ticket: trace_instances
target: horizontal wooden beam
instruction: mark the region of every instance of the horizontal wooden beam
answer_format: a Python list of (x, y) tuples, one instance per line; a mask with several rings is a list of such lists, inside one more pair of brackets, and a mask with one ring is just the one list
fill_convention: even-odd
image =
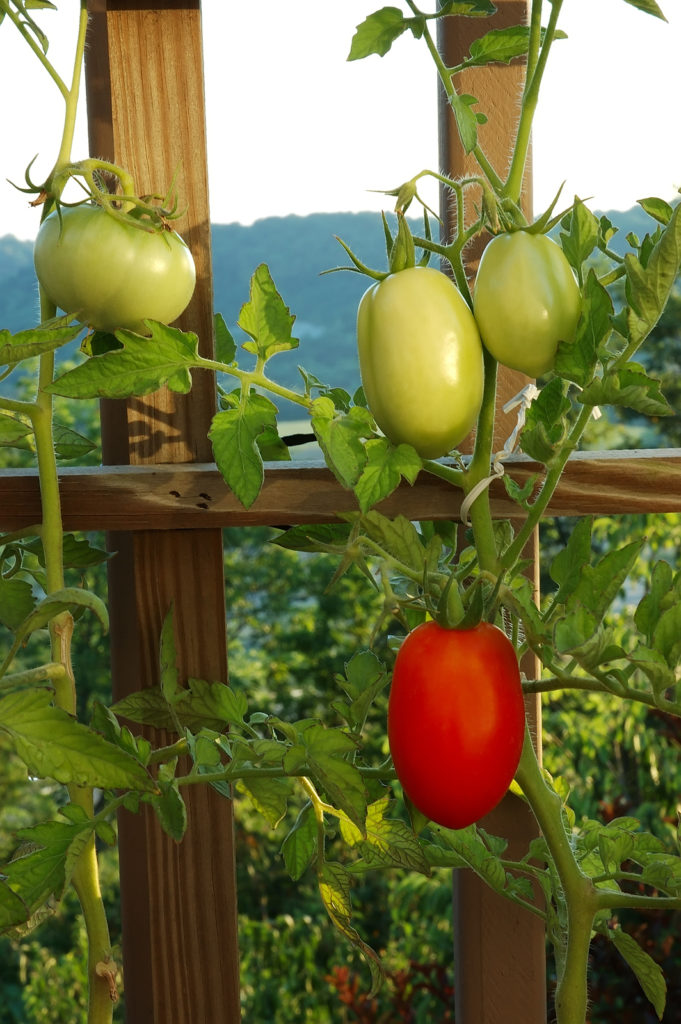
[[(246, 511), (228, 489), (213, 464), (152, 465), (63, 469), (59, 475), (65, 528), (71, 530), (124, 531), (215, 528), (245, 525), (283, 525), (333, 521), (339, 513), (358, 508), (352, 493), (342, 488), (323, 464), (295, 462), (267, 466), (262, 492), (252, 507)], [(570, 459), (548, 511), (555, 516), (681, 511), (681, 449), (576, 454)], [(405, 483), (379, 507), (387, 514), (402, 514), (414, 520), (455, 519), (460, 511), (460, 496), (457, 491), (431, 474), (423, 473), (412, 487)], [(40, 521), (40, 503), (37, 474), (28, 470), (7, 470), (0, 473), (0, 531), (13, 531)], [(491, 489), (493, 514), (499, 518), (518, 516), (518, 507), (508, 499), (503, 483), (496, 480)], [(529, 477), (541, 473), (541, 467), (519, 456), (506, 462), (506, 472), (521, 486)]]

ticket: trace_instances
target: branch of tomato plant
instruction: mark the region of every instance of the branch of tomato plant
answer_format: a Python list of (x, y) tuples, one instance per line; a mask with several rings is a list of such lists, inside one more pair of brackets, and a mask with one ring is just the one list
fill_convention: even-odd
[(576, 449), (593, 413), (591, 406), (584, 406), (578, 415), (568, 435), (547, 466), (547, 474), (541, 489), (532, 505), (524, 522), (513, 541), (501, 556), (501, 565), (506, 569), (510, 569), (521, 555), (535, 528), (543, 516), (553, 495), (572, 452)]
[[(429, 29), (425, 15), (418, 8), (413, 0), (406, 0), (407, 5), (416, 16), (423, 19), (423, 37), (436, 67), (450, 104), (458, 94), (452, 79), (455, 69), (449, 69), (442, 59), (435, 41)], [(495, 190), (501, 195), (503, 190), (503, 181), (491, 164), (481, 146), (476, 142), (471, 152), (485, 176)]]
[(291, 402), (304, 408), (309, 412), (312, 410), (313, 400), (308, 396), (278, 384), (269, 378), (262, 369), (263, 362), (258, 356), (255, 370), (244, 370), (234, 365), (224, 363), (199, 357), (194, 366), (199, 369), (205, 369), (229, 375), (237, 379), (242, 387), (242, 392), (248, 393), (250, 387), (260, 387), (281, 398)]
[(587, 981), (587, 966), (593, 920), (599, 908), (598, 893), (592, 881), (581, 869), (576, 859), (564, 824), (561, 798), (546, 782), (536, 757), (530, 732), (528, 727), (516, 779), (529, 802), (550, 851), (562, 890), (555, 897), (565, 903), (567, 939), (564, 956), (556, 956), (559, 975), (556, 996), (557, 1024), (585, 1024), (588, 1000)]
[(24, 11), (21, 17), (13, 8), (10, 0), (0, 0), (0, 10), (7, 15), (55, 83), (64, 98), (68, 96), (68, 87), (49, 60), (36, 38), (31, 32), (30, 25), (34, 24)]
[(545, 34), (534, 67), (531, 62), (540, 32), (541, 25), (540, 21), (542, 4), (541, 0), (533, 0), (531, 12), (530, 43), (530, 52), (528, 56), (528, 65), (516, 139), (507, 178), (500, 192), (516, 202), (520, 199), (530, 142), (532, 125), (537, 105), (541, 83), (554, 37), (563, 0), (551, 0), (551, 11)]

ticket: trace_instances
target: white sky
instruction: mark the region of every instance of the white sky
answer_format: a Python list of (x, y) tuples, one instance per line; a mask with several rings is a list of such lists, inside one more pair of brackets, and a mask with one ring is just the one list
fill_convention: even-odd
[[(435, 74), (424, 45), (405, 34), (385, 57), (349, 63), (345, 60), (356, 25), (372, 11), (397, 0), (264, 0), (240, 3), (203, 0), (212, 218), (215, 223), (250, 222), (263, 216), (324, 211), (380, 209), (390, 202), (369, 190), (393, 188), (426, 166), (437, 168)], [(570, 38), (555, 47), (533, 133), (535, 210), (545, 207), (563, 179), (568, 180), (562, 197), (590, 196), (592, 208), (626, 209), (645, 195), (671, 198), (681, 183), (681, 133), (677, 127), (681, 76), (681, 3), (677, 0), (659, 0), (669, 24), (644, 14), (620, 0), (565, 0), (561, 24)], [(4, 179), (22, 182), (25, 166), (38, 153), (33, 176), (45, 176), (54, 158), (60, 132), (61, 99), (10, 23), (0, 25), (0, 120), (3, 143), (0, 153), (0, 233), (33, 238), (39, 217)], [(70, 77), (71, 50), (76, 0), (60, 0), (60, 12), (37, 12), (51, 40), (50, 56), (64, 77)], [(83, 126), (74, 158), (87, 155)]]

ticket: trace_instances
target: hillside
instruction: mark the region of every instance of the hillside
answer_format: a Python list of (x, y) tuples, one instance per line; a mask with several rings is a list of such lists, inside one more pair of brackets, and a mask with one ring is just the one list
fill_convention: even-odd
[[(354, 341), (357, 302), (370, 282), (366, 277), (353, 273), (321, 274), (324, 270), (349, 262), (335, 236), (343, 238), (365, 263), (380, 269), (386, 265), (382, 226), (378, 214), (368, 213), (326, 213), (263, 219), (247, 227), (237, 224), (212, 226), (215, 309), (222, 313), (231, 330), (237, 322), (241, 305), (248, 300), (250, 275), (259, 263), (266, 262), (285, 302), (296, 316), (295, 333), (301, 341), (296, 359), (275, 360), (270, 371), (285, 384), (298, 384), (296, 364), (302, 365), (322, 380), (353, 390), (359, 383)], [(32, 266), (32, 244), (9, 236), (0, 237), (0, 326), (14, 332), (28, 327), (37, 317), (37, 293)], [(653, 224), (638, 206), (630, 211), (607, 214), (621, 228), (614, 244), (631, 230), (642, 236)]]

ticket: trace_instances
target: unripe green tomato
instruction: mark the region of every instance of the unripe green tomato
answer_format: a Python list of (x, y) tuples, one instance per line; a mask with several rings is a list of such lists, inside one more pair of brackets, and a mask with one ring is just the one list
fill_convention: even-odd
[(502, 364), (532, 377), (542, 376), (554, 367), (559, 341), (574, 341), (580, 313), (580, 293), (573, 271), (561, 248), (547, 235), (529, 233), (523, 230), (494, 237), (483, 251), (474, 287), (474, 313), (483, 343), (490, 353)]
[(147, 318), (170, 324), (183, 312), (192, 297), (196, 278), (194, 262), (188, 247), (177, 233), (169, 230), (161, 232), (142, 230), (111, 215), (102, 207), (92, 204), (61, 209), (61, 221), (57, 212), (50, 214), (41, 225), (34, 245), (34, 261), (37, 277), (46, 294), (57, 307), (94, 329), (110, 332), (120, 329), (129, 329), (141, 333), (148, 333), (143, 321)]
[(454, 449), (475, 425), (482, 401), (483, 379), (482, 345), (472, 313), (454, 284), (444, 273), (429, 267), (412, 267), (391, 275), (368, 289), (360, 301), (357, 320), (358, 349), (361, 378), (368, 405), (378, 426), (394, 444), (408, 443), (424, 458), (439, 458)]

